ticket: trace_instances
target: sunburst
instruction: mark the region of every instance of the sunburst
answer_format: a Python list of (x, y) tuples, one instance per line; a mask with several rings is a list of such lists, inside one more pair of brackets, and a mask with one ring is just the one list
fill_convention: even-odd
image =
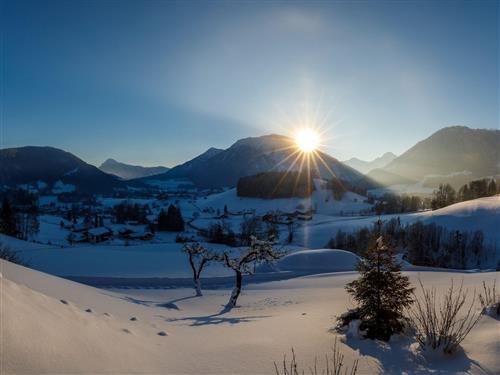
[(320, 143), (320, 137), (318, 133), (314, 129), (310, 128), (303, 128), (299, 129), (295, 135), (295, 141), (301, 152), (308, 153), (315, 151), (319, 147)]

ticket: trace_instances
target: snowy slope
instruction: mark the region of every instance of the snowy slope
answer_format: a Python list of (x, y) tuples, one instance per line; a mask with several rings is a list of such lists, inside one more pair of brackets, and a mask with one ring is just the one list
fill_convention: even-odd
[[(198, 205), (202, 208), (206, 208), (210, 207), (222, 210), (226, 204), (230, 212), (250, 210), (254, 209), (257, 215), (261, 215), (271, 211), (293, 212), (296, 210), (304, 211), (310, 208), (315, 209), (319, 214), (335, 215), (341, 212), (350, 213), (357, 213), (363, 210), (369, 210), (372, 205), (364, 202), (366, 198), (360, 195), (350, 192), (345, 193), (340, 201), (334, 200), (331, 191), (320, 189), (315, 190), (310, 198), (261, 199), (255, 198), (238, 197), (236, 189), (234, 188), (221, 193), (212, 195), (198, 201)], [(315, 180), (316, 185), (319, 180)]]
[[(204, 297), (194, 298), (191, 289), (155, 290), (130, 290), (119, 293), (95, 289), (0, 261), (1, 283), (2, 334), (1, 338), (2, 354), (1, 372), (7, 374), (74, 373), (269, 374), (274, 372), (274, 361), (280, 362), (293, 346), (300, 364), (306, 368), (313, 365), (315, 357), (322, 358), (328, 351), (337, 335), (329, 331), (338, 315), (351, 305), (344, 289), (345, 283), (353, 280), (354, 274), (329, 274), (255, 285), (245, 289), (237, 309), (225, 313), (220, 310), (231, 292), (226, 289), (206, 292)], [(498, 338), (499, 322), (486, 316), (463, 343), (465, 353), (447, 359), (427, 360), (410, 349), (414, 340), (409, 337), (385, 344), (369, 341), (339, 341), (347, 363), (359, 358), (359, 374), (487, 374), (500, 372)], [(450, 279), (459, 275), (447, 272), (419, 272), (426, 285), (435, 285), (440, 291), (448, 285)], [(466, 288), (478, 287), (482, 281), (500, 277), (499, 273), (484, 274), (460, 274)], [(409, 273), (414, 282), (418, 273)], [(158, 336), (163, 330), (168, 336)]]
[(340, 217), (316, 215), (308, 224), (298, 228), (297, 244), (304, 247), (317, 248), (323, 247), (331, 237), (335, 235), (339, 229), (346, 231), (352, 231), (363, 226), (371, 226), (377, 219), (388, 220), (399, 217), (403, 224), (419, 221), (426, 223), (432, 222), (446, 227), (451, 230), (455, 229), (472, 231), (477, 230), (482, 230), (484, 234), (486, 243), (493, 244), (500, 241), (500, 201), (500, 196), (495, 196), (458, 203), (438, 210), (406, 214), (399, 214), (375, 216)]
[(355, 254), (347, 251), (335, 249), (317, 249), (315, 250), (304, 250), (295, 252), (286, 256), (278, 261), (274, 267), (277, 270), (282, 271), (286, 271), (321, 272), (354, 271), (359, 259)]

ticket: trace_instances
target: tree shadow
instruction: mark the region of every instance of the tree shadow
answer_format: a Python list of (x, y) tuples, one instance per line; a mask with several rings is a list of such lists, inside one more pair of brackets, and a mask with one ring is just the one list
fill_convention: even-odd
[(236, 317), (228, 317), (223, 315), (231, 311), (231, 309), (225, 307), (219, 312), (214, 314), (202, 316), (195, 316), (179, 318), (167, 318), (166, 321), (171, 322), (181, 321), (190, 322), (188, 325), (193, 327), (198, 326), (215, 325), (228, 324), (232, 325), (242, 323), (246, 323), (254, 321), (260, 319), (270, 317), (270, 315), (259, 315)]
[(117, 297), (128, 302), (144, 306), (155, 306), (169, 309), (180, 310), (180, 308), (175, 304), (178, 302), (198, 297), (199, 296), (193, 295), (189, 296), (179, 298), (169, 301), (162, 303), (158, 303), (158, 301), (145, 300), (132, 297), (129, 296)]
[(195, 298), (200, 296), (192, 295), (190, 296), (188, 296), (179, 298), (163, 303), (157, 303), (156, 306), (164, 308), (177, 310), (179, 311), (181, 310), (177, 305), (176, 303), (179, 302)]
[(151, 304), (155, 304), (157, 302), (153, 301), (137, 299), (129, 296), (125, 296), (123, 297), (118, 297), (120, 298), (128, 302), (129, 302), (140, 305), (147, 306), (151, 306)]
[(470, 359), (463, 350), (459, 350), (455, 354), (448, 356), (432, 354), (428, 355), (424, 355), (421, 351), (414, 349), (415, 343), (410, 337), (401, 336), (395, 336), (388, 342), (384, 342), (376, 340), (344, 337), (341, 341), (354, 350), (358, 351), (361, 355), (375, 358), (379, 362), (381, 374), (398, 374), (405, 373), (415, 375), (422, 375), (431, 373), (437, 375), (475, 372), (473, 373), (488, 375), (492, 374), (489, 370), (485, 369), (476, 361)]

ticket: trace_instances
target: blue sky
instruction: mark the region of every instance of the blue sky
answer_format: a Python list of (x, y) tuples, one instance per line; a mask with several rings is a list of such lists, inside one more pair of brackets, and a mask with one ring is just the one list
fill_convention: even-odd
[(98, 164), (108, 157), (131, 163), (172, 166), (191, 158), (212, 146), (226, 148), (239, 138), (274, 133), (290, 135), (295, 127), (304, 125), (319, 126), (325, 130), (324, 150), (341, 159), (355, 156), (369, 160), (389, 150), (399, 154), (440, 128), (453, 125), (464, 125), (476, 128), (497, 128), (499, 121), (499, 6), (497, 1), (462, 2), (458, 1), (266, 2), (235, 2), (109, 1), (2, 1), (2, 108), (1, 147), (28, 145), (52, 145), (74, 153), (90, 163)]

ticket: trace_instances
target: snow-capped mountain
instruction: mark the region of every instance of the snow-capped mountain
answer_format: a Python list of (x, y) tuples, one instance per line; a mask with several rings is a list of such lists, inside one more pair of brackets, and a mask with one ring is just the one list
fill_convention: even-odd
[(343, 163), (355, 169), (364, 174), (365, 174), (376, 168), (383, 168), (398, 156), (391, 152), (386, 152), (381, 156), (369, 161), (362, 160), (358, 158), (354, 157), (350, 159), (343, 161)]
[[(273, 170), (277, 171), (290, 169), (296, 170), (307, 167), (307, 161), (302, 159), (297, 152), (297, 147), (294, 140), (288, 137), (274, 134), (258, 137), (253, 137), (241, 139), (225, 150), (211, 149), (188, 162), (173, 168), (164, 174), (155, 176), (155, 180), (178, 178), (187, 178), (200, 187), (228, 187), (235, 186), (240, 177), (253, 175), (259, 173)], [(313, 174), (326, 178), (336, 177), (345, 182), (354, 185), (358, 183), (366, 183), (366, 180), (362, 174), (350, 167), (345, 165), (336, 159), (322, 152), (317, 152), (322, 161), (317, 158), (310, 161), (311, 170)]]
[(16, 148), (0, 149), (0, 186), (32, 185), (41, 188), (51, 189), (55, 192), (68, 192), (76, 190), (87, 192), (106, 192), (122, 186), (122, 182), (115, 176), (110, 175), (87, 163), (70, 153), (53, 147), (45, 147), (28, 146)]
[(449, 183), (456, 187), (475, 179), (500, 175), (500, 130), (474, 129), (462, 126), (454, 126), (441, 129), (426, 139), (418, 143), (384, 167), (370, 171), (367, 175), (384, 185), (403, 184), (422, 182), (427, 186), (434, 187), (441, 183)]
[(170, 169), (164, 166), (148, 167), (127, 164), (119, 162), (111, 158), (109, 158), (100, 165), (99, 169), (106, 173), (111, 174), (126, 180), (132, 179), (136, 178), (147, 177), (167, 172)]

